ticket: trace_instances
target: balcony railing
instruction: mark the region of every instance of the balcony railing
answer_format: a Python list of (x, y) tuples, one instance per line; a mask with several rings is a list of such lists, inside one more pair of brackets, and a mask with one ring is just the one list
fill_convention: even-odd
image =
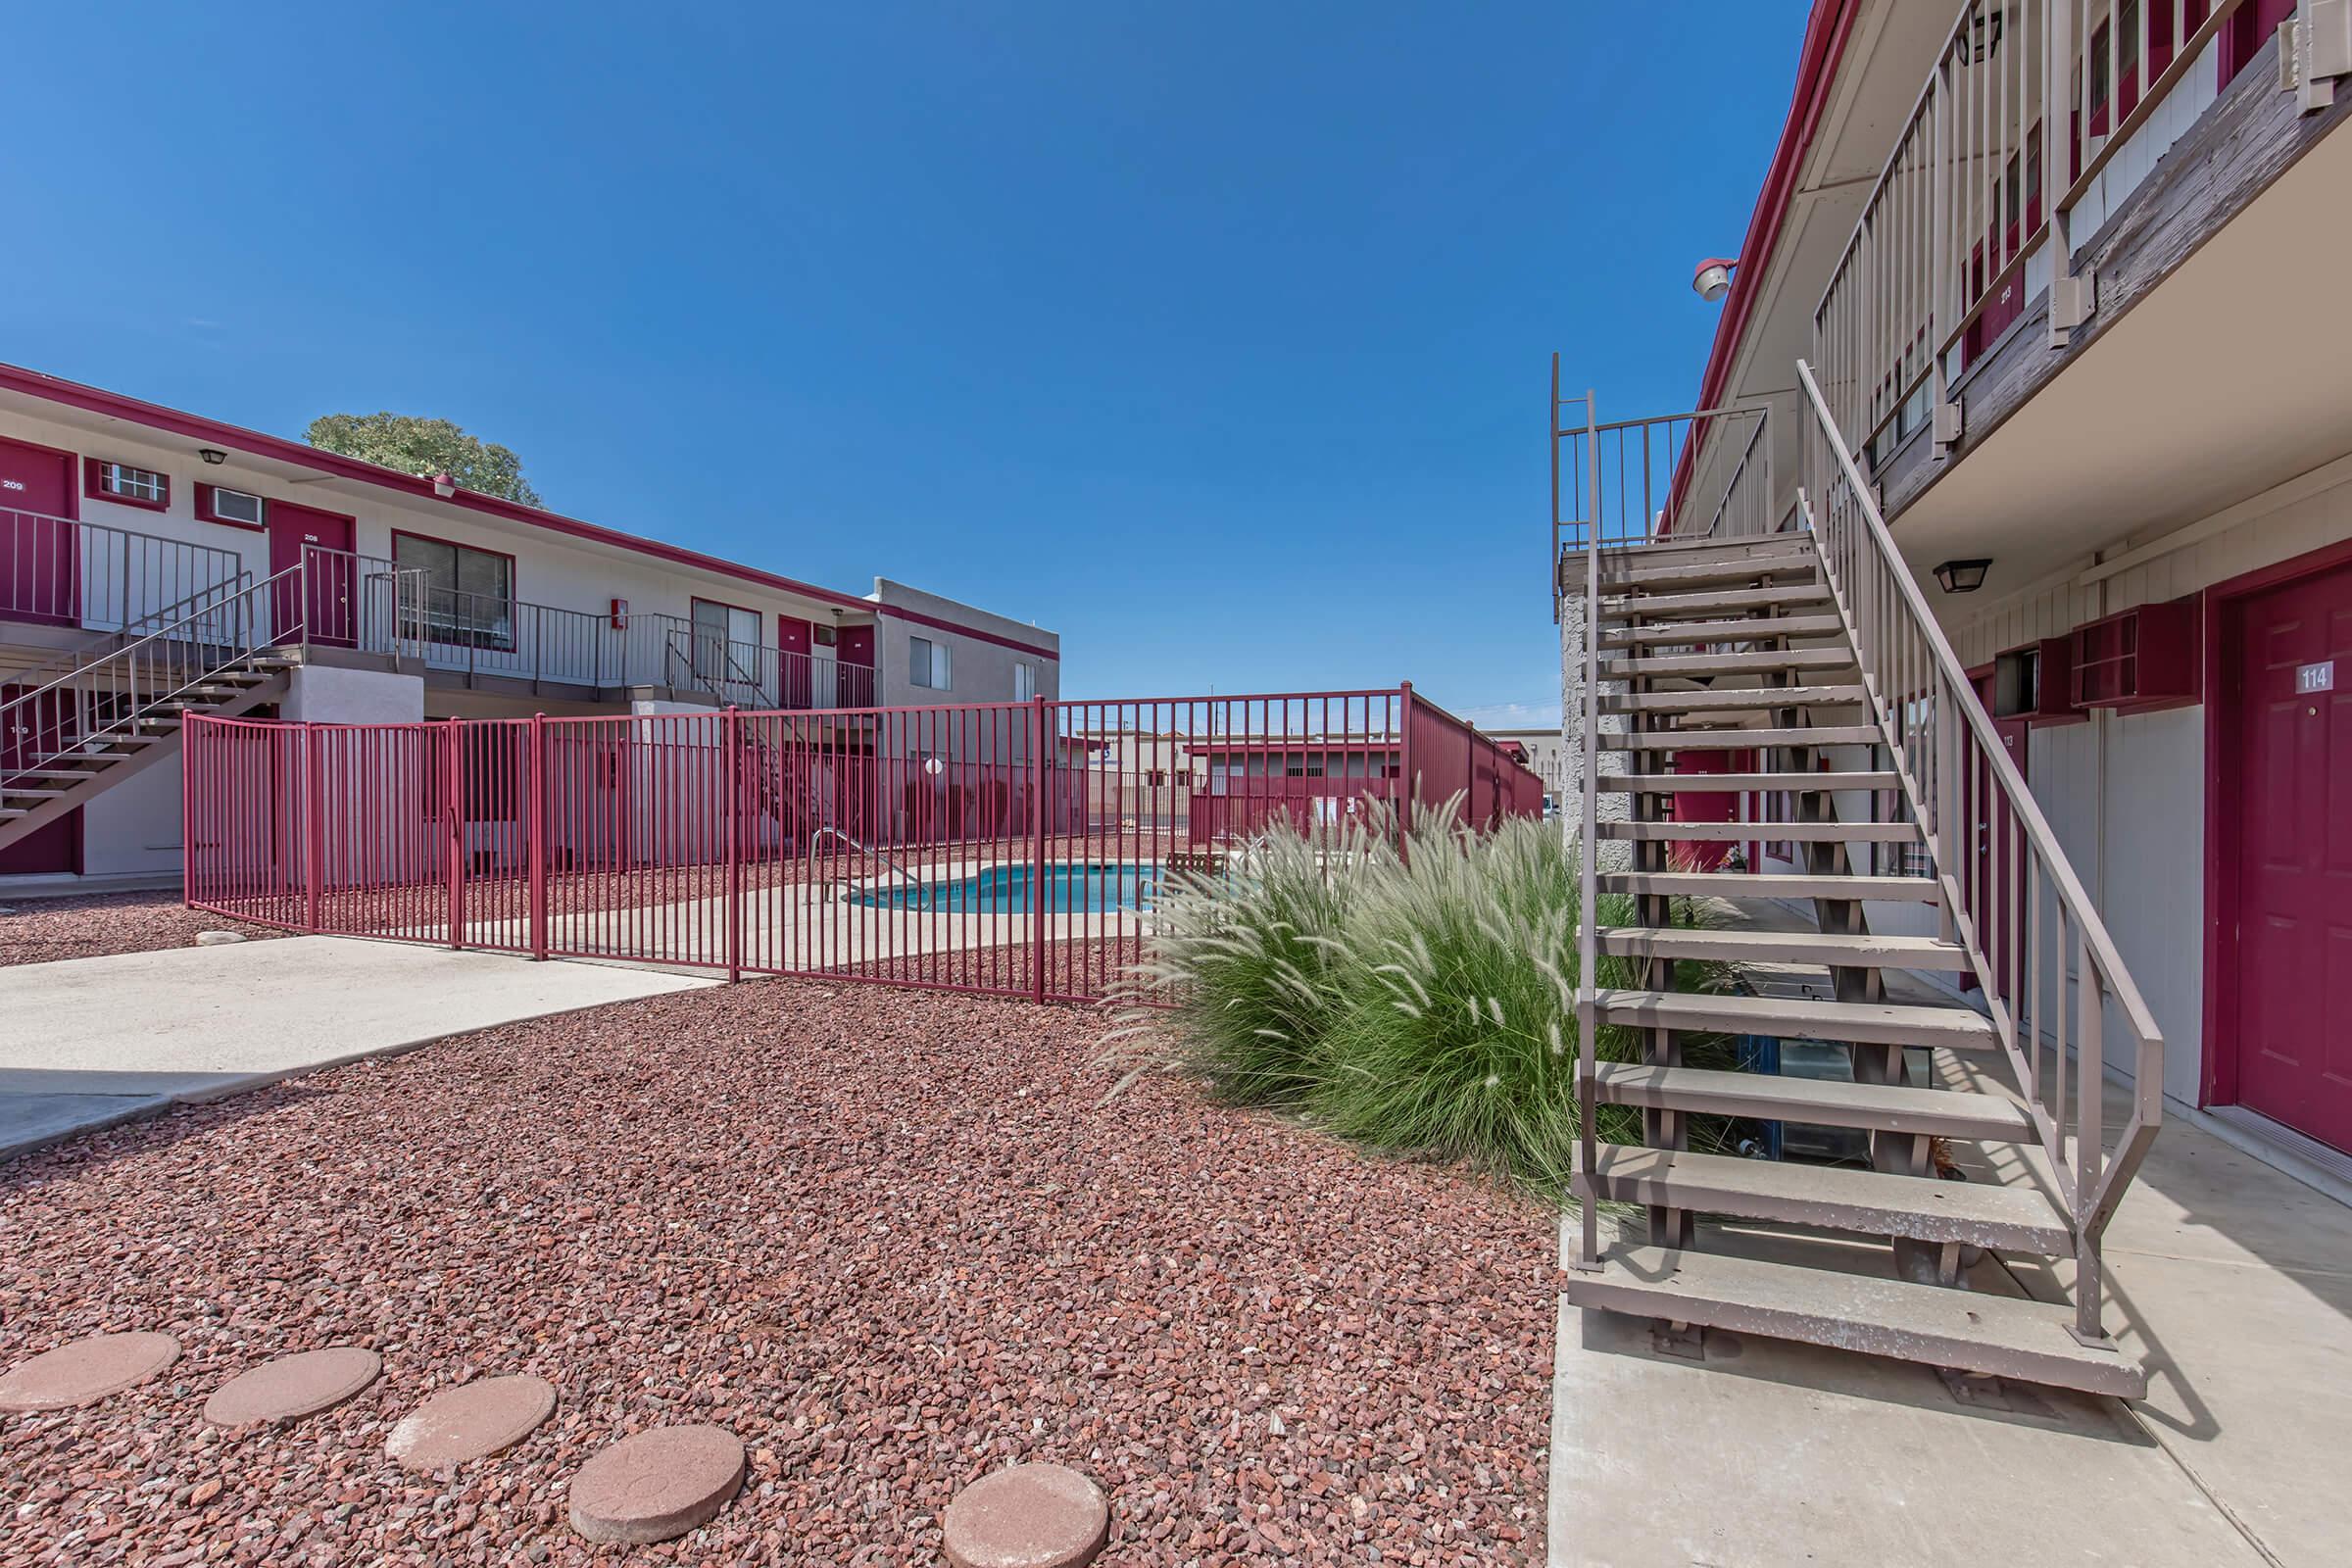
[(98, 524), (0, 507), (0, 618), (105, 632), (145, 631), (175, 609), (236, 580), (242, 564), (236, 552)]
[(1771, 534), (1793, 524), (1793, 518), (1776, 513), (1770, 413), (1763, 404), (1629, 420), (1599, 422), (1593, 394), (1562, 399), (1557, 354), (1552, 364), (1552, 567), (1555, 621), (1559, 615), (1562, 576), (1593, 538), (1603, 548), (1643, 544), (1664, 539), (1738, 538)]
[(701, 688), (732, 707), (761, 710), (804, 710), (870, 707), (875, 702), (873, 668), (846, 662), (833, 656), (798, 653), (717, 637), (696, 629), (678, 617), (662, 617), (668, 620), (664, 685)]
[(656, 612), (634, 612), (615, 625), (612, 615), (432, 586), (423, 571), (380, 558), (313, 546), (306, 549), (305, 574), (284, 580), (269, 612), (271, 623), (296, 628), (308, 644), (386, 655), (473, 680), (480, 678), (575, 686), (598, 692), (639, 686), (703, 693), (718, 703), (761, 710), (871, 706), (874, 700), (873, 670), (829, 659), (698, 635), (685, 617)]
[(2115, 199), (2102, 177), (2157, 111), (2183, 91), (2216, 91), (2215, 41), (2245, 0), (1970, 0), (1961, 9), (1815, 315), (1813, 359), (1832, 416), (1865, 466), (1930, 423), (1939, 446), (1958, 439), (1960, 412), (1948, 396), (1952, 382), (1998, 339), (2033, 296), (2048, 288), (2053, 347), (2088, 317), (2094, 304), (2091, 282), (2073, 273), (2074, 249)]

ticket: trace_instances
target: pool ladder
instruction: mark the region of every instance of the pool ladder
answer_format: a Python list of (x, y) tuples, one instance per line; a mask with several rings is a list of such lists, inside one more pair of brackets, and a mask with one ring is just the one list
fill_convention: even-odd
[(810, 836), (809, 847), (812, 852), (820, 841), (828, 837), (838, 839), (859, 853), (883, 863), (898, 873), (906, 883), (911, 886), (919, 885), (919, 881), (905, 867), (890, 857), (858, 840), (836, 826), (828, 824), (819, 826)]

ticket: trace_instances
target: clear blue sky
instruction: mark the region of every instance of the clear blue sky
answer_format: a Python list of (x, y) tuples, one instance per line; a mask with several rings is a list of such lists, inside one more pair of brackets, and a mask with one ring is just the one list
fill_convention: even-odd
[(325, 411), (441, 415), (514, 448), (553, 508), (862, 593), (878, 571), (1059, 630), (1071, 696), (1380, 685), (1400, 679), (1492, 722), (1556, 704), (1542, 409), (1552, 348), (1621, 415), (1690, 406), (1716, 313), (1687, 287), (1696, 258), (1738, 248), (1786, 106), (1806, 8), (1801, 0), (1700, 0), (1670, 5), (858, 4), (818, 6), (46, 6), (12, 18), (0, 358), (290, 436)]

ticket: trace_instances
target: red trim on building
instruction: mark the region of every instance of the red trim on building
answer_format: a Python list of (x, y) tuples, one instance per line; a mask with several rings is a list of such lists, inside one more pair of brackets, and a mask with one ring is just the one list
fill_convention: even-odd
[(846, 608), (871, 609), (870, 601), (517, 503), (462, 489), (450, 498), (436, 497), (431, 478), (411, 475), (274, 436), (216, 421), (12, 365), (0, 365), (0, 388), (174, 434), (209, 445), (241, 452), (373, 485), (411, 500), (457, 506), (566, 536), (617, 548)]
[[(222, 487), (236, 491), (238, 487), (224, 487), (197, 480), (191, 488), (196, 520), (257, 532), (267, 532), (270, 499), (263, 495), (263, 520), (255, 522), (220, 515), (215, 509), (215, 492)], [(242, 494), (258, 494), (254, 492), (238, 490)]]
[(1721, 397), (1761, 285), (1755, 280), (1768, 270), (1796, 189), (1799, 174), (1833, 87), (1862, 0), (1816, 0), (1800, 51), (1791, 105), (1739, 254), (1741, 276), (1731, 289), (1711, 348), (1696, 408), (1714, 408)]
[[(164, 512), (169, 510), (172, 480), (169, 473), (117, 460), (85, 457), (83, 461), (83, 497), (150, 511)], [(100, 481), (101, 470), (109, 466), (156, 474), (161, 481), (161, 499), (151, 500), (106, 489)]]
[(932, 628), (950, 632), (1033, 655), (1058, 662), (1057, 651), (900, 607), (868, 601), (858, 601), (861, 608), (871, 609), (882, 615), (908, 620)]

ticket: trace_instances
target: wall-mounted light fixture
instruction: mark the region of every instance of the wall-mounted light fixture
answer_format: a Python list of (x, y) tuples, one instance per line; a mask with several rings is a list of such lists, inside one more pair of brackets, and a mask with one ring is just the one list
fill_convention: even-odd
[(198, 456), (205, 464), (211, 466), (220, 466), (225, 462), (227, 454), (221, 449), (208, 447), (200, 449)]
[(446, 472), (439, 472), (432, 476), (433, 490), (438, 497), (447, 498), (454, 496), (458, 487), (453, 477)]
[(1711, 303), (1721, 300), (1727, 293), (1732, 283), (1732, 271), (1740, 264), (1737, 258), (1712, 257), (1701, 261), (1693, 271), (1692, 288), (1705, 300)]
[(1942, 590), (1949, 594), (1971, 593), (1981, 588), (1985, 581), (1991, 562), (1984, 559), (1947, 561), (1933, 567), (1933, 574)]

